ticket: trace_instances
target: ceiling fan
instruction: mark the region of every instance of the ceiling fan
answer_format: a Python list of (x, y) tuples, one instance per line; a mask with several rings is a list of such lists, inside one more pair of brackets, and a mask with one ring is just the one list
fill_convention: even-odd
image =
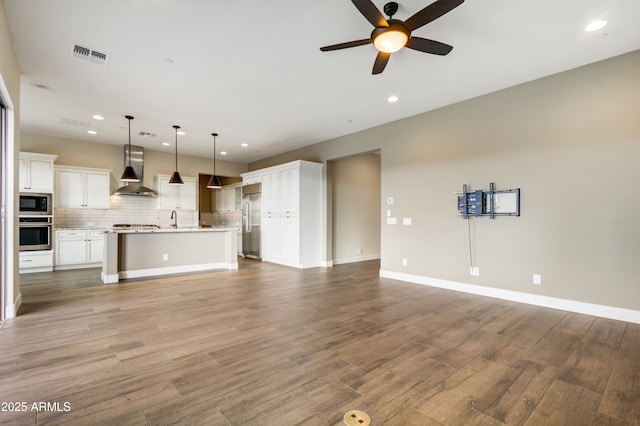
[(443, 56), (448, 54), (453, 48), (452, 46), (436, 41), (419, 37), (411, 36), (412, 31), (421, 27), (449, 12), (464, 2), (464, 0), (438, 0), (419, 11), (404, 21), (392, 18), (398, 9), (398, 3), (390, 2), (384, 5), (384, 13), (388, 15), (389, 19), (385, 18), (371, 0), (351, 0), (363, 16), (375, 27), (369, 38), (326, 46), (320, 48), (322, 52), (354, 47), (373, 43), (378, 51), (373, 67), (372, 74), (379, 74), (384, 70), (392, 53), (397, 51), (404, 47), (419, 51)]

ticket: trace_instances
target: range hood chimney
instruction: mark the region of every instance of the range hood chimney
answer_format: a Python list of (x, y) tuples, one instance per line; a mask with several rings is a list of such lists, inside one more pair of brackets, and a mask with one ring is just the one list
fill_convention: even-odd
[[(156, 196), (157, 194), (155, 191), (136, 182), (127, 182), (126, 184), (115, 191), (115, 194), (119, 195), (138, 196)], [(131, 145), (131, 151), (130, 162), (141, 182), (143, 182), (144, 172), (143, 174), (144, 164), (143, 159), (144, 149), (140, 146)], [(128, 166), (129, 154), (129, 145), (124, 145), (124, 166)]]

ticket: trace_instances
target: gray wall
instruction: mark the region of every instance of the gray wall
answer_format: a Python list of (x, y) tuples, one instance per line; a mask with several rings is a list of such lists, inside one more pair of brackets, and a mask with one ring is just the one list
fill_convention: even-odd
[[(634, 269), (640, 254), (640, 198), (636, 196), (640, 173), (640, 50), (631, 53), (538, 80), (412, 117), (250, 164), (251, 170), (296, 159), (324, 162), (349, 155), (381, 149), (382, 173), (381, 216), (388, 207), (382, 203), (389, 195), (394, 197), (393, 216), (413, 218), (411, 227), (386, 225), (384, 216), (381, 231), (381, 270), (396, 272), (636, 310), (640, 310), (640, 286)], [(469, 223), (456, 216), (456, 192), (466, 183), (473, 189), (488, 189), (489, 182), (496, 182), (497, 189), (522, 188), (522, 217), (475, 218)], [(469, 276), (468, 224), (470, 228), (475, 265), (480, 268), (480, 277)], [(325, 216), (327, 242), (331, 242), (331, 214)], [(531, 279), (534, 273), (542, 275), (542, 285), (534, 286)], [(325, 174), (325, 188), (330, 195), (331, 177)], [(327, 258), (331, 259), (332, 244), (327, 243)], [(325, 206), (331, 212), (331, 199), (325, 197)], [(403, 268), (401, 258), (407, 258), (409, 264)]]

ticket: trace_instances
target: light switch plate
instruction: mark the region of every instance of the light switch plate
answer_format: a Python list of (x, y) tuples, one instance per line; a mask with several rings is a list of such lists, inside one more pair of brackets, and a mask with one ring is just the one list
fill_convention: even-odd
[(412, 218), (403, 218), (403, 222), (402, 220), (403, 225), (409, 226), (412, 225)]
[(387, 220), (387, 224), (390, 225), (396, 225), (397, 223), (397, 218), (393, 217), (388, 217)]

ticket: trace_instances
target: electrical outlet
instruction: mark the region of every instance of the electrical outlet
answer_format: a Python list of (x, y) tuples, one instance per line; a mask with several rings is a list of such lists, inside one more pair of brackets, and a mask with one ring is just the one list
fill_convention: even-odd
[(358, 248), (356, 251), (357, 256), (358, 255), (361, 255), (363, 253), (363, 249), (362, 248)]
[(480, 275), (480, 271), (479, 267), (471, 267), (470, 270), (470, 275), (474, 276), (478, 276)]
[(370, 416), (366, 413), (362, 411), (358, 410), (352, 410), (344, 414), (343, 423), (348, 426), (368, 426), (371, 424), (371, 420)]
[(86, 225), (89, 226), (94, 226), (94, 222), (87, 222)]
[(534, 285), (541, 285), (541, 275), (539, 274), (533, 274), (533, 279), (532, 281)]
[(168, 255), (167, 253), (166, 253), (162, 255), (162, 260), (164, 261), (168, 261), (169, 256)]
[(402, 261), (402, 266), (407, 266), (408, 262), (407, 258), (403, 258)]

